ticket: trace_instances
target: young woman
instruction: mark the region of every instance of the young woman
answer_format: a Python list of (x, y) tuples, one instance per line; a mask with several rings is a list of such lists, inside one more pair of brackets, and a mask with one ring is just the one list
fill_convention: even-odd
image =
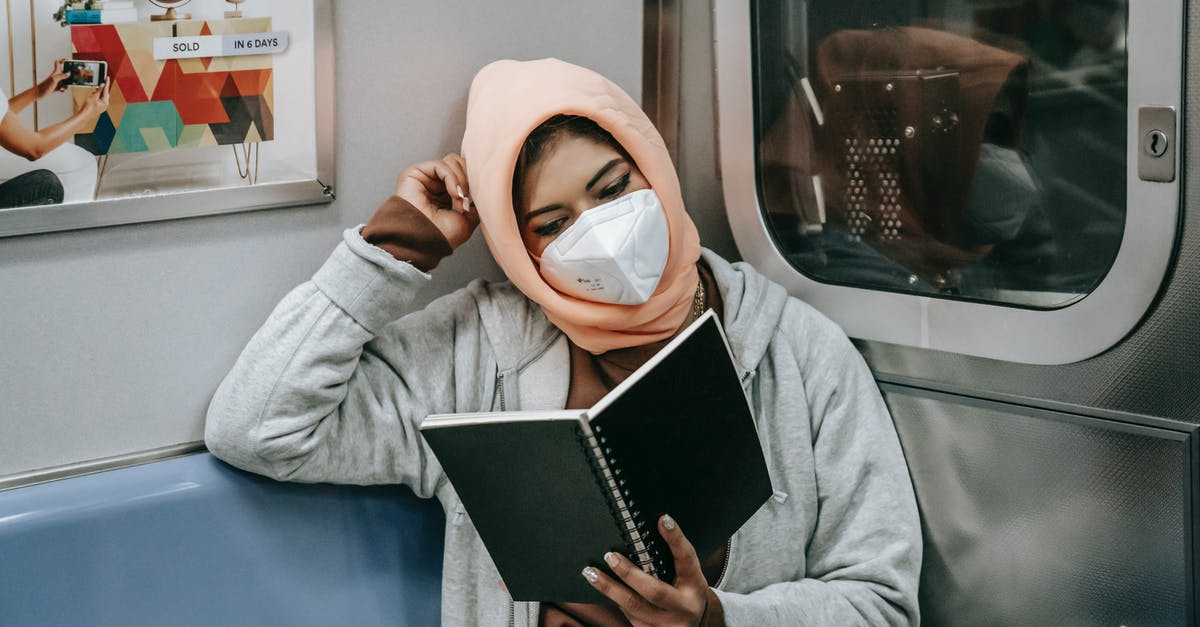
[[(51, 75), (36, 85), (10, 98), (0, 91), (0, 174), (0, 208), (53, 204), (69, 200), (91, 200), (94, 189), (96, 164), (93, 157), (82, 149), (66, 143), (76, 134), (91, 128), (97, 119), (107, 108), (109, 100), (109, 83), (94, 90), (83, 106), (67, 119), (36, 131), (25, 126), (18, 117), (19, 113), (35, 102), (53, 93), (67, 90), (67, 86), (61, 82), (69, 76), (63, 70), (64, 59), (58, 59)], [(66, 195), (63, 183), (55, 172), (72, 172), (81, 170), (84, 191)]]
[[(281, 302), (218, 389), (209, 411), (206, 438), (212, 452), (234, 465), (283, 480), (408, 484), (421, 497), (438, 497), (447, 513), (442, 608), (444, 624), (588, 625), (905, 625), (918, 623), (917, 584), (922, 549), (915, 500), (895, 431), (869, 371), (838, 327), (745, 264), (731, 264), (700, 247), (695, 227), (683, 209), (678, 179), (660, 136), (632, 99), (604, 77), (561, 61), (495, 62), (479, 72), (471, 88), (462, 154), (410, 167), (401, 174), (397, 194), (383, 204), (365, 227), (350, 229), (323, 268)], [(429, 413), (589, 406), (710, 306), (718, 313), (740, 369), (772, 479), (775, 494), (714, 556), (696, 556), (682, 529), (665, 516), (658, 529), (671, 546), (679, 576), (672, 586), (638, 572), (622, 555), (603, 555), (621, 581), (589, 568), (580, 573), (618, 607), (512, 603), (479, 536), (416, 426)], [(438, 262), (469, 238), (480, 223), (492, 254), (511, 281), (497, 285), (479, 280), (414, 312), (408, 304)], [(636, 267), (590, 292), (571, 287), (572, 248), (549, 246), (563, 235), (606, 242), (617, 267), (632, 256)]]

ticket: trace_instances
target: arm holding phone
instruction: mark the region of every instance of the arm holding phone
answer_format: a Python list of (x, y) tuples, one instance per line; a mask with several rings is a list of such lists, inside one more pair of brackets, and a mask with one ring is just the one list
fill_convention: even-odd
[(6, 150), (32, 161), (36, 160), (71, 139), (73, 135), (86, 130), (107, 108), (109, 101), (109, 82), (106, 77), (85, 102), (85, 105), (65, 120), (36, 131), (25, 126), (16, 115), (36, 101), (54, 92), (65, 91), (69, 83), (70, 74), (64, 71), (65, 59), (58, 59), (55, 64), (54, 72), (43, 81), (9, 99), (7, 103), (7, 110), (0, 119), (0, 145)]
[(53, 73), (41, 82), (8, 99), (8, 106), (10, 113), (19, 114), (34, 102), (41, 99), (54, 92), (66, 91), (67, 85), (63, 82), (69, 75), (64, 68), (65, 59), (57, 59), (55, 65)]

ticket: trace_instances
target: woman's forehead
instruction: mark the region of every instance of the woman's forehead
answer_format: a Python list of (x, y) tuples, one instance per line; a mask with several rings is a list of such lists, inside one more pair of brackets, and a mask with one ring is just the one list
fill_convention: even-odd
[(609, 144), (592, 138), (570, 135), (566, 135), (556, 139), (548, 148), (538, 164), (544, 166), (551, 166), (547, 169), (585, 169), (595, 161), (604, 163), (612, 159), (622, 156), (619, 150)]
[(522, 184), (531, 208), (558, 201), (548, 197), (553, 195), (583, 193), (598, 171), (614, 159), (625, 161), (621, 153), (610, 145), (587, 138), (570, 136), (556, 141), (536, 164), (529, 169)]

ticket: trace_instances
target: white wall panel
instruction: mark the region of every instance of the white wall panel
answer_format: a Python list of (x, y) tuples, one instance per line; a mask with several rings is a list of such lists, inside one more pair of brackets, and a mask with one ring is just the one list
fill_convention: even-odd
[[(642, 3), (635, 0), (612, 2), (509, 0), (504, 2), (341, 0), (333, 3), (337, 49), (337, 201), (331, 206), (286, 209), (14, 238), (0, 239), (0, 476), (199, 440), (208, 399), (246, 341), (286, 291), (310, 276), (337, 243), (342, 229), (365, 221), (394, 188), (396, 175), (407, 164), (458, 149), (469, 81), (479, 67), (494, 59), (555, 56), (600, 70), (640, 99)], [(436, 270), (434, 283), (420, 302), (459, 287), (475, 276), (500, 277), (479, 235)]]

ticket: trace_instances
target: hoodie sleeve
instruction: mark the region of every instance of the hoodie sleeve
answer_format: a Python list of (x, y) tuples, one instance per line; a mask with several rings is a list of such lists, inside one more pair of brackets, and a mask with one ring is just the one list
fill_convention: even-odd
[(442, 260), (453, 252), (445, 237), (432, 221), (408, 201), (398, 196), (392, 196), (382, 204), (361, 231), (362, 238), (367, 242), (386, 251), (396, 259), (410, 263), (418, 269), (428, 273)]
[(367, 243), (355, 228), (346, 230), (343, 240), (313, 278), (286, 295), (248, 344), (210, 401), (205, 430), (206, 444), (216, 456), (240, 468), (282, 480), (365, 484), (406, 483), (421, 497), (432, 496), (442, 472), (416, 427), (427, 414), (455, 410), (455, 351), (478, 317), (473, 303), (463, 290), (443, 297), (419, 312), (408, 313), (413, 296), (429, 279), (429, 275)]
[[(875, 382), (862, 357), (837, 326), (794, 300), (781, 327), (805, 330), (791, 341), (804, 377), (803, 386), (811, 418), (812, 457), (817, 489), (816, 520), (808, 538), (798, 537), (793, 541), (807, 544), (804, 578), (775, 583), (745, 595), (716, 590), (724, 611), (727, 626), (804, 625), (919, 625), (917, 586), (921, 563), (921, 531), (914, 493), (896, 431)], [(781, 380), (779, 389), (789, 389)]]

